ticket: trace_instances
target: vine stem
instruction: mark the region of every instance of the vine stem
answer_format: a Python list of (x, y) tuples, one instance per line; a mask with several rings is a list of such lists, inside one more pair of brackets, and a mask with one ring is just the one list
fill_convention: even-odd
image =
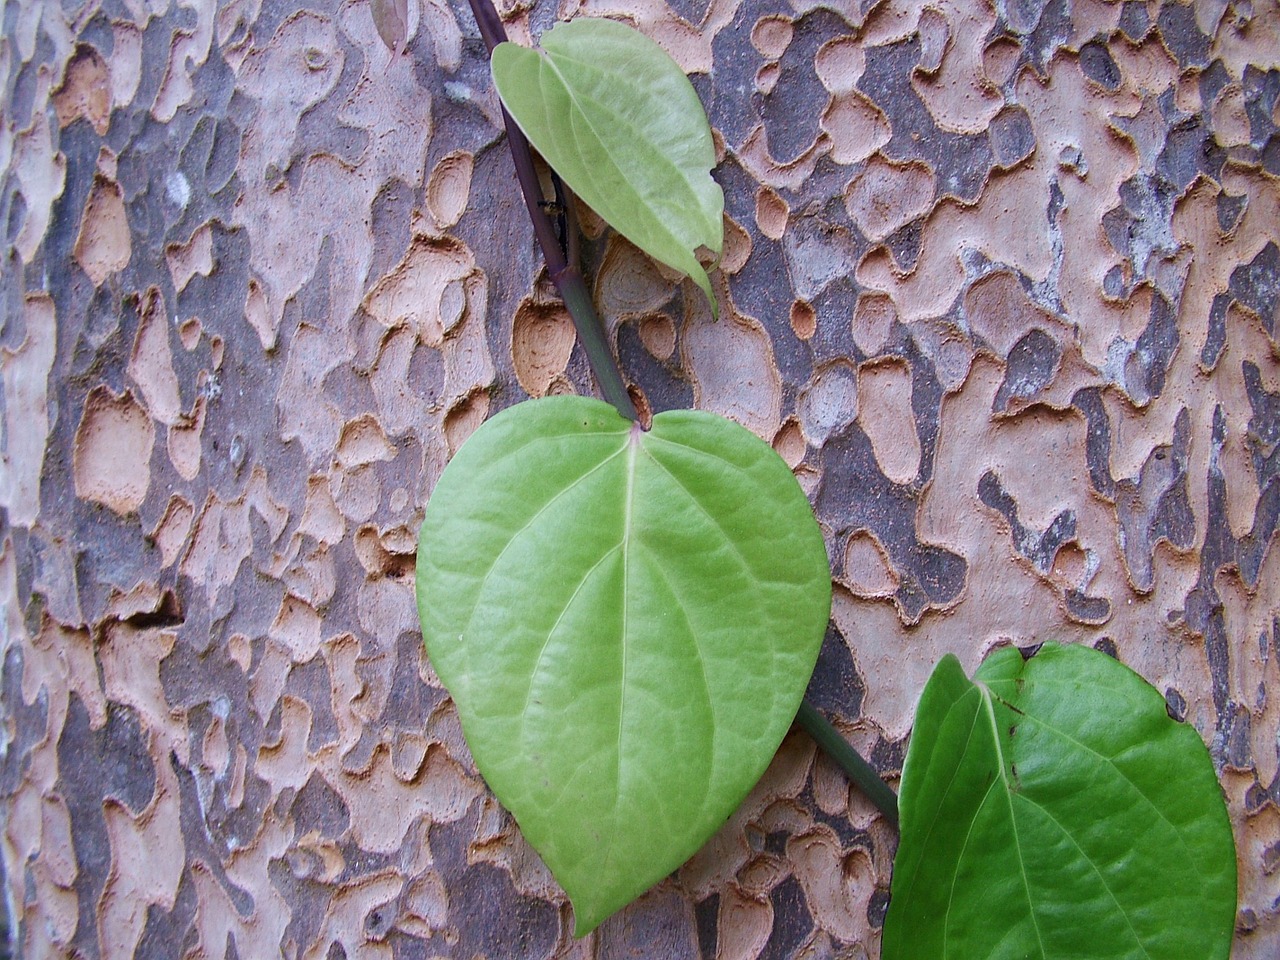
[(862, 792), (896, 828), (899, 824), (897, 796), (866, 759), (862, 757), (828, 720), (813, 707), (807, 699), (802, 699), (796, 720), (828, 755), (841, 767)]
[[(594, 376), (605, 399), (626, 419), (636, 422), (639, 418), (609, 344), (604, 325), (596, 312), (591, 294), (576, 264), (569, 262), (551, 221), (542, 207), (542, 191), (529, 142), (503, 106), (502, 113), (517, 177), (549, 275), (561, 296), (570, 315)], [(491, 0), (468, 0), (489, 53), (499, 44), (507, 40), (505, 29)], [(567, 230), (574, 230), (576, 225), (569, 223)]]
[[(638, 414), (629, 394), (588, 288), (577, 266), (568, 258), (542, 205), (543, 196), (529, 141), (503, 106), (502, 113), (517, 177), (549, 275), (558, 290), (573, 321), (593, 374), (605, 399), (627, 420), (638, 421)], [(872, 767), (807, 700), (802, 700), (796, 720), (845, 773), (896, 827), (898, 823), (897, 797)], [(505, 29), (491, 0), (468, 0), (489, 54), (498, 44), (507, 41)], [(577, 229), (570, 215), (567, 230)]]

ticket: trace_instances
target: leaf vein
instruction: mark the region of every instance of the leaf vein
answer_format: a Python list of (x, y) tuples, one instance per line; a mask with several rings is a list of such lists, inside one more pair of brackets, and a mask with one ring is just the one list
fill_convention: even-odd
[[(998, 780), (993, 778), (982, 798), (975, 807), (966, 832), (965, 838), (956, 856), (955, 865), (948, 891), (948, 901), (943, 923), (943, 960), (946, 960), (949, 953), (950, 920), (959, 874), (981, 812), (993, 794)], [(973, 731), (977, 729), (978, 711), (975, 711)]]
[[(1154, 801), (1109, 757), (1038, 716), (1022, 712), (1022, 721), (1029, 721), (1097, 759), (1105, 766), (1113, 770), (1151, 810), (1159, 820), (1166, 824), (1178, 838), (1184, 857), (1192, 863), (1192, 853), (1186, 846), (1182, 833), (1174, 823), (1170, 821), (1160, 806)], [(990, 695), (1012, 710), (1012, 705), (992, 691)]]
[[(675, 582), (668, 576), (662, 564), (658, 562), (653, 564), (653, 568), (676, 600), (678, 610), (685, 624), (688, 635), (692, 641), (708, 714), (712, 717), (711, 731), (712, 741), (710, 749), (711, 762), (708, 777), (708, 785), (715, 781), (715, 768), (719, 753), (715, 745), (720, 738), (719, 725), (715, 721), (715, 709), (713, 696), (706, 670), (706, 656), (699, 642), (698, 633), (693, 628), (687, 612), (687, 605), (681, 597)], [(702, 794), (705, 802), (708, 791), (704, 790)]]
[(1005, 755), (992, 702), (995, 696), (988, 690), (980, 686), (980, 690), (991, 727), (991, 733), (996, 750), (1000, 779), (1004, 786), (1016, 856), (1031, 919), (1041, 957), (1047, 956), (1044, 945), (1043, 937), (1036, 914), (1020, 836), (1013, 807), (1012, 790), (1006, 770)]
[(684, 482), (663, 463), (646, 450), (646, 456), (658, 467), (685, 493), (689, 500), (716, 529), (730, 548), (749, 579), (758, 583), (762, 579), (756, 575), (754, 569), (735, 541), (724, 528), (719, 519), (710, 512)]
[[(517, 530), (513, 532), (486, 570), (474, 594), (475, 598), (459, 636), (464, 637), (469, 633), (477, 612), (482, 605), (481, 599), (494, 572), (514, 543), (536, 523), (538, 519), (558, 501), (577, 488), (589, 478), (619, 456), (627, 448), (621, 447), (618, 451), (614, 452), (558, 491), (544, 504)], [(472, 663), (473, 643), (465, 643), (466, 675), (464, 686), (469, 686), (470, 678), (473, 674)]]
[(1116, 896), (1106, 877), (1095, 862), (1080, 845), (1074, 836), (1047, 807), (1023, 793), (1017, 798), (1022, 802), (1037, 808), (1052, 822), (1077, 850), (1096, 875), (1119, 912), (1124, 918), (1129, 930), (1144, 956), (1150, 958), (1150, 953), (1134, 928), (1131, 918)]
[(603, 552), (600, 558), (586, 570), (558, 615), (556, 621), (548, 631), (547, 636), (540, 647), (538, 655), (530, 672), (529, 683), (523, 705), (520, 712), (522, 718), (527, 714), (536, 682), (537, 675), (541, 668), (542, 662), (553, 637), (584, 587), (598, 569), (615, 553), (621, 548), (621, 542)]

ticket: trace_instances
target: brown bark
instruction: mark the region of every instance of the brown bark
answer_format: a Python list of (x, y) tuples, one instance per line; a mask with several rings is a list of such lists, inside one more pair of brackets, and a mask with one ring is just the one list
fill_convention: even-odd
[[(366, 2), (13, 2), (5, 10), (0, 56), (5, 108), (0, 140), (3, 423), (0, 433), (0, 818), (12, 933), (20, 956), (815, 957), (877, 957), (894, 835), (802, 733), (793, 734), (745, 806), (689, 865), (583, 942), (571, 941), (564, 899), (472, 769), (451, 705), (422, 654), (412, 596), (413, 547), (424, 504), (449, 455), (486, 416), (527, 396), (592, 389), (568, 317), (549, 292), (506, 153), (482, 44), (464, 4), (411, 2), (407, 51), (387, 53)], [(937, 657), (954, 651), (970, 670), (994, 644), (1051, 638), (1103, 646), (1147, 676), (1210, 745), (1235, 824), (1241, 879), (1235, 958), (1270, 957), (1279, 938), (1280, 515), (1280, 12), (1275, 4), (882, 2), (657, 2), (514, 5), (507, 30), (524, 43), (562, 16), (625, 16), (666, 47), (694, 78), (723, 148), (727, 245), (717, 274), (722, 319), (625, 243), (588, 221), (596, 298), (630, 379), (653, 410), (690, 405), (730, 415), (775, 444), (810, 492), (828, 539), (837, 587), (832, 623), (810, 696), (890, 778), (899, 770), (916, 696)]]

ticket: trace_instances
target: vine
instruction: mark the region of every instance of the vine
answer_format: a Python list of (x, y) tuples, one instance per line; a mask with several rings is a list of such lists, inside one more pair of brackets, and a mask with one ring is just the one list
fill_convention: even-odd
[[(418, 553), (418, 601), (428, 655), (455, 702), (477, 767), (571, 898), (581, 936), (685, 861), (719, 828), (758, 779), (794, 720), (806, 727), (892, 823), (899, 822), (899, 801), (866, 761), (803, 698), (830, 615), (831, 581), (821, 531), (792, 472), (768, 445), (733, 422), (701, 411), (665, 411), (642, 426), (569, 243), (574, 193), (644, 252), (691, 277), (715, 306), (698, 250), (720, 251), (722, 210), (709, 125), (688, 79), (661, 49), (633, 29), (610, 21), (580, 20), (554, 27), (535, 52), (511, 45), (489, 0), (470, 0), (491, 59), (519, 183), (551, 278), (563, 297), (606, 403), (578, 396), (525, 401), (482, 424), (446, 468), (427, 506)], [(1235, 853), (1226, 808), (1206, 749), (1195, 730), (1168, 717), (1160, 693), (1127, 668), (1094, 649), (1046, 643), (1034, 650), (998, 649), (969, 679), (950, 655), (939, 663), (921, 695), (901, 782), (900, 829), (882, 957), (1227, 957), (1236, 903)], [(560, 237), (548, 214), (529, 142), (555, 171), (566, 226)], [(403, 4), (381, 0), (373, 6), (381, 35), (393, 48), (403, 42)]]

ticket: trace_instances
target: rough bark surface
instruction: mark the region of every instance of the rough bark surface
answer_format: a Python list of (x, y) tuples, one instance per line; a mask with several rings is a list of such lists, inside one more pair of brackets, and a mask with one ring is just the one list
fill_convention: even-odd
[[(27, 957), (877, 957), (895, 837), (804, 735), (795, 732), (744, 807), (691, 863), (583, 942), (572, 941), (564, 899), (473, 770), (450, 703), (421, 652), (411, 585), (417, 523), (446, 458), (486, 416), (529, 395), (593, 390), (566, 316), (549, 293), (515, 185), (476, 28), (457, 0), (411, 1), (406, 52), (392, 56), (379, 40), (368, 1), (10, 0), (0, 37), (3, 415), (0, 466), (0, 810), (11, 938)], [(993, 644), (1050, 638), (1099, 645), (1141, 671), (1210, 745), (1234, 823), (1241, 867), (1236, 958), (1274, 957), (1280, 937), (1280, 547), (1280, 11), (1274, 1), (974, 0), (571, 0), (513, 5), (503, 12), (513, 36), (527, 43), (556, 19), (586, 13), (631, 19), (690, 71), (716, 128), (728, 212), (717, 324), (698, 295), (589, 222), (596, 295), (629, 377), (654, 409), (693, 405), (733, 417), (772, 442), (808, 489), (827, 537), (838, 590), (811, 697), (891, 778), (899, 769), (917, 695), (938, 656), (954, 651), (970, 670)]]

